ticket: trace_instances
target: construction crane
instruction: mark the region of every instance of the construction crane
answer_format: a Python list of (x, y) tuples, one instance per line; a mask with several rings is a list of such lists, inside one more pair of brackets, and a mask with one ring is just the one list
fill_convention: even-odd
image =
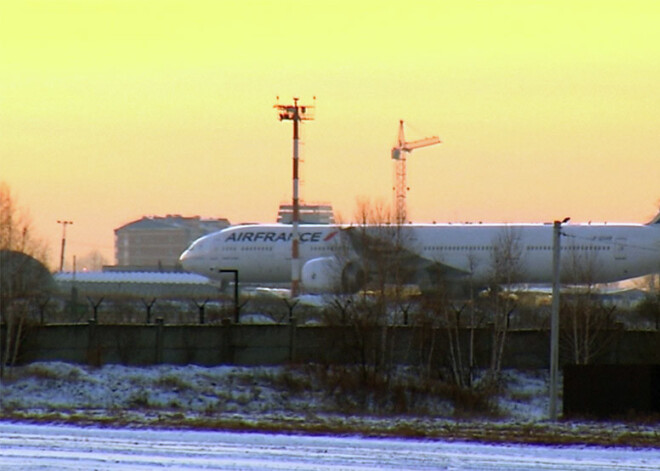
[(406, 142), (404, 134), (404, 121), (400, 119), (398, 138), (396, 146), (391, 149), (391, 157), (395, 162), (395, 188), (396, 223), (401, 224), (405, 223), (407, 218), (406, 199), (406, 195), (408, 188), (406, 184), (406, 154), (411, 153), (415, 149), (429, 146), (441, 143), (440, 137), (434, 136), (414, 141)]

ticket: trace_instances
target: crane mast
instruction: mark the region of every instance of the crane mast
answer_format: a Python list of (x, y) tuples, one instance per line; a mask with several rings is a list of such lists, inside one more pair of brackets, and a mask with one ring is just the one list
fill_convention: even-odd
[(408, 190), (406, 183), (406, 155), (416, 149), (442, 143), (438, 136), (429, 137), (413, 141), (406, 141), (404, 131), (404, 121), (400, 120), (397, 144), (391, 149), (391, 157), (395, 162), (395, 215), (397, 224), (405, 224), (407, 217), (406, 194)]

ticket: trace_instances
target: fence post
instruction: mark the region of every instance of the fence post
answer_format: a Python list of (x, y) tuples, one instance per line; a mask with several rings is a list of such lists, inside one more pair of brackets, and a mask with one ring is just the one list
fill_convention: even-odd
[(297, 320), (292, 317), (289, 322), (289, 362), (294, 364), (296, 357), (296, 340)]
[(155, 349), (156, 347), (155, 356), (155, 364), (163, 364), (163, 352), (164, 344), (163, 346), (164, 320), (161, 316), (156, 319), (156, 342)]
[(220, 357), (220, 364), (234, 364), (233, 351), (233, 335), (234, 327), (232, 324), (230, 319), (226, 318), (222, 319), (221, 326), (221, 334)]
[(96, 319), (88, 319), (88, 335), (87, 358), (87, 363), (91, 366), (101, 366), (101, 351), (99, 343), (97, 327), (97, 323)]

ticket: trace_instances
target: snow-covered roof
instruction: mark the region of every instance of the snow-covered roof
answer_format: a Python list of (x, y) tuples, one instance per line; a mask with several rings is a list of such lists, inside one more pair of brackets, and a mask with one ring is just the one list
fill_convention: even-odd
[(196, 284), (209, 284), (209, 279), (203, 276), (195, 274), (182, 272), (92, 272), (82, 271), (84, 272), (61, 272), (54, 274), (55, 282), (107, 283), (153, 283)]
[(218, 286), (213, 284), (208, 278), (195, 274), (180, 272), (63, 272), (54, 274), (54, 280), (59, 291), (63, 294), (69, 293), (72, 287), (76, 287), (81, 295), (95, 296), (140, 297), (146, 296), (173, 299), (180, 298), (214, 297), (219, 295)]

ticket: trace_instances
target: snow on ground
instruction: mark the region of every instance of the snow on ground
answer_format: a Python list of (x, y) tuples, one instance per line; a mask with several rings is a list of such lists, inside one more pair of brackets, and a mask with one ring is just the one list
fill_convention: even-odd
[[(238, 414), (245, 415), (330, 413), (335, 409), (328, 396), (312, 384), (302, 371), (279, 367), (245, 367), (223, 366), (212, 367), (160, 365), (140, 368), (111, 365), (95, 368), (59, 362), (42, 362), (11, 369), (0, 386), (0, 403), (4, 412), (16, 410), (38, 412), (107, 411), (111, 413), (130, 410), (156, 410), (204, 415), (221, 414)], [(547, 371), (531, 372), (508, 371), (503, 374), (508, 385), (507, 393), (499, 398), (500, 407), (509, 419), (522, 420), (541, 420), (547, 413)], [(438, 404), (436, 410), (451, 414), (451, 408), (446, 404)]]
[(584, 471), (621, 470), (660, 470), (660, 449), (642, 449), (590, 447), (558, 447), (384, 438), (370, 438), (351, 436), (296, 435), (253, 433), (136, 429), (17, 424), (0, 422), (0, 470), (121, 470), (142, 471), (157, 469), (184, 470), (327, 471), (351, 470), (368, 471), (387, 470), (408, 471), (441, 470), (465, 471), (469, 470), (516, 471), (529, 470)]
[[(564, 422), (556, 424), (548, 422), (548, 371), (504, 371), (504, 391), (497, 399), (502, 418), (455, 418), (446, 404), (438, 404), (436, 416), (341, 414), (328, 394), (310, 382), (305, 370), (282, 367), (211, 367), (162, 365), (142, 368), (111, 365), (98, 368), (54, 362), (33, 364), (8, 370), (0, 386), (0, 470), (84, 470), (213, 469), (258, 470), (429, 470), (434, 469), (481, 470), (660, 470), (660, 444), (657, 439), (660, 428), (654, 424)], [(617, 447), (593, 446), (602, 443)]]
[(94, 368), (58, 362), (48, 363), (37, 363), (15, 369), (2, 384), (1, 395), (3, 411), (20, 410), (38, 412), (106, 411), (110, 415), (131, 410), (180, 412), (195, 415), (229, 414), (256, 415), (267, 413), (274, 414), (294, 411), (303, 412), (310, 407), (318, 409), (322, 407), (313, 396), (294, 397), (282, 387), (276, 387), (283, 370), (279, 367), (227, 367), (172, 366), (166, 365), (139, 368), (110, 365), (99, 368)]
[(212, 367), (163, 365), (147, 367), (132, 367), (109, 365), (97, 368), (58, 362), (43, 362), (10, 369), (0, 385), (0, 420), (110, 425), (115, 426), (245, 430), (355, 434), (379, 436), (435, 437), (468, 440), (545, 443), (595, 443), (642, 446), (660, 446), (656, 439), (660, 428), (653, 424), (563, 422), (556, 424), (548, 421), (548, 371), (505, 371), (503, 376), (506, 387), (497, 399), (501, 416), (496, 418), (471, 417), (467, 419), (453, 415), (451, 406), (440, 398), (431, 413), (419, 415), (348, 413), (338, 410), (336, 399), (310, 381), (304, 370), (281, 367), (250, 367), (222, 366)]

